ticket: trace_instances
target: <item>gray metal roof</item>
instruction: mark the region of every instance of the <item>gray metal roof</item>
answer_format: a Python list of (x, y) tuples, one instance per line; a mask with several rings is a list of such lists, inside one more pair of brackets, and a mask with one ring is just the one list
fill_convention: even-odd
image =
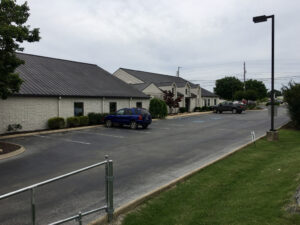
[(219, 96), (201, 87), (201, 96), (204, 97), (219, 97)]
[(58, 96), (81, 97), (111, 97), (126, 98), (130, 97), (137, 98), (149, 98), (148, 96), (127, 84), (96, 65), (92, 64), (71, 61), (47, 57), (21, 53), (17, 53), (17, 56), (21, 59), (25, 61), (24, 65), (19, 66), (16, 70), (22, 80), (24, 81), (19, 92), (15, 95), (36, 96)]
[(178, 86), (176, 87), (183, 87), (187, 84), (185, 83), (189, 83), (192, 88), (196, 88), (199, 86), (197, 85), (192, 83), (180, 77), (173, 76), (156, 73), (141, 71), (123, 68), (119, 68), (126, 72), (139, 79), (146, 83), (153, 83), (157, 86), (160, 87), (164, 86), (168, 86), (174, 83)]

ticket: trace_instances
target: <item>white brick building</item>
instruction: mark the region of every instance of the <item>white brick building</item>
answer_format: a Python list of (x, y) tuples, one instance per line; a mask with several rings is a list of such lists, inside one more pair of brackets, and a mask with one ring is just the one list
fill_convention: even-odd
[(180, 77), (173, 76), (161, 74), (142, 71), (127, 69), (123, 68), (119, 68), (113, 75), (120, 79), (129, 84), (138, 90), (143, 92), (151, 97), (163, 98), (163, 91), (172, 91), (176, 99), (178, 95), (182, 96), (182, 100), (179, 104), (179, 107), (185, 107), (189, 112), (193, 111), (195, 107), (202, 107), (201, 87), (186, 80)]
[(57, 116), (65, 118), (79, 114), (86, 115), (91, 112), (100, 113), (108, 113), (122, 108), (139, 106), (148, 109), (149, 105), (149, 97), (143, 93), (116, 78), (106, 71), (96, 65), (32, 55), (17, 53), (18, 57), (25, 61), (25, 64), (20, 66), (17, 71), (24, 82), (21, 87), (20, 91), (6, 100), (0, 100), (0, 134), (6, 133), (9, 125), (18, 124), (22, 126), (22, 131), (39, 130), (46, 129), (48, 119)]

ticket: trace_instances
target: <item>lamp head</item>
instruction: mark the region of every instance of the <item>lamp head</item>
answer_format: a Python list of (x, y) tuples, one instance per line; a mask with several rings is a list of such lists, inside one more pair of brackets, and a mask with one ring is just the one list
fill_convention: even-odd
[(253, 21), (254, 23), (258, 23), (267, 21), (267, 17), (268, 18), (266, 15), (262, 15), (262, 16), (253, 17)]

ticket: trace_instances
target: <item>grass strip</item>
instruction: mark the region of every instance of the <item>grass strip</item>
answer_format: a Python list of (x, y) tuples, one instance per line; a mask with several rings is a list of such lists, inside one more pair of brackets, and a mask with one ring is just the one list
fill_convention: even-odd
[(174, 188), (163, 193), (157, 197), (148, 201), (133, 212), (126, 215), (122, 223), (124, 225), (201, 225), (228, 225), (232, 225), (236, 224), (241, 225), (261, 225), (265, 224), (276, 225), (300, 224), (300, 214), (292, 213), (286, 209), (294, 203), (294, 196), (297, 188), (300, 184), (300, 132), (293, 130), (280, 130), (280, 141), (276, 142), (269, 142), (264, 139), (259, 140), (255, 146), (251, 145), (220, 161), (202, 170), (184, 182), (179, 184)]

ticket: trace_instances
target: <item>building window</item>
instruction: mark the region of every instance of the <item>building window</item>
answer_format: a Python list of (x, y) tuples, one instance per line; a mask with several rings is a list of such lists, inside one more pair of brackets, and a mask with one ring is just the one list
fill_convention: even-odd
[(142, 102), (136, 102), (136, 107), (138, 108), (142, 108)]
[(187, 95), (188, 94), (188, 90), (186, 88), (185, 90), (185, 94)]
[(115, 102), (110, 102), (109, 105), (110, 111), (108, 112), (112, 113), (116, 112), (117, 108), (117, 103)]
[(83, 102), (75, 102), (74, 105), (74, 116), (83, 116), (84, 114), (84, 107)]
[(214, 99), (214, 105), (217, 105), (217, 99)]
[(173, 86), (172, 91), (172, 93), (175, 94), (175, 88)]
[(207, 107), (208, 106), (210, 106), (210, 99), (208, 99)]
[(207, 99), (204, 100), (204, 105), (207, 106)]

